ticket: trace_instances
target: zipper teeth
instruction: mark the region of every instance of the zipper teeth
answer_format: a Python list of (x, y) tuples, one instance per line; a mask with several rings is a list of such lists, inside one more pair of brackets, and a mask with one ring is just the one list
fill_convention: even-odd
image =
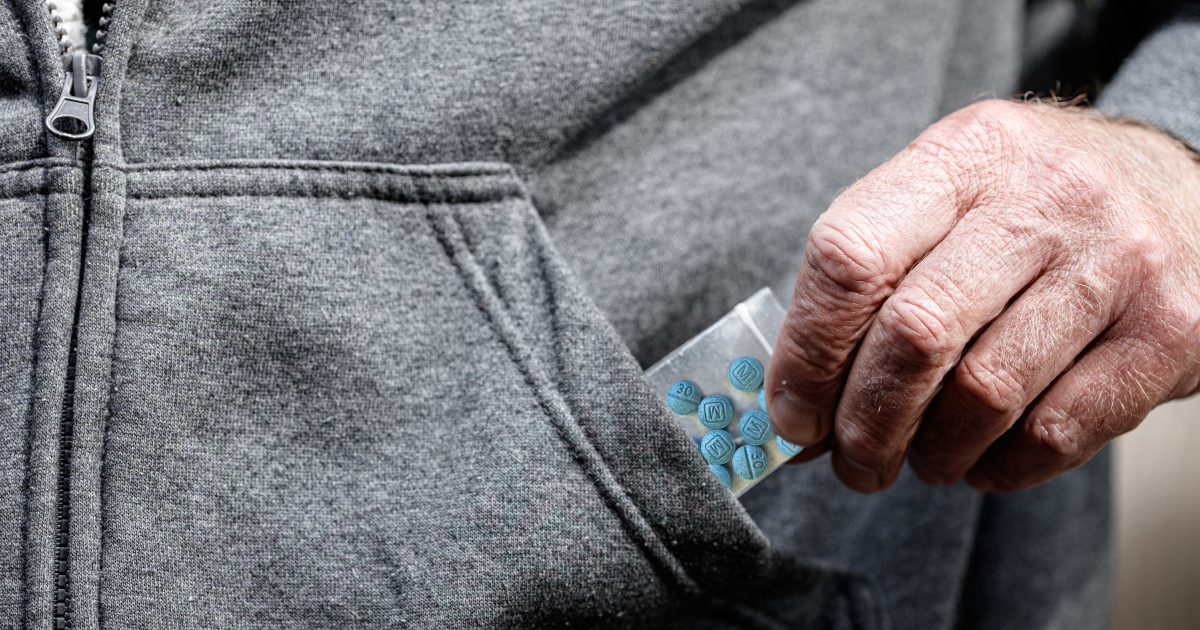
[(61, 55), (65, 57), (70, 55), (73, 49), (73, 45), (69, 38), (69, 31), (61, 26), (63, 19), (58, 13), (58, 6), (53, 2), (46, 2), (46, 6), (50, 13), (52, 23), (58, 36), (58, 41)]
[[(64, 387), (64, 398), (60, 421), (60, 448), (58, 466), (57, 517), (57, 533), (55, 561), (56, 566), (52, 617), (54, 630), (66, 630), (72, 627), (69, 544), (70, 524), (70, 463), (73, 444), (74, 399), (77, 346), (76, 340), (78, 316), (77, 304), (70, 342), (66, 377)], [(58, 35), (58, 42), (62, 58), (69, 58), (74, 47), (69, 37), (69, 31), (62, 26), (63, 19), (58, 13), (58, 7), (51, 1), (47, 5), (52, 23)]]
[[(73, 448), (73, 426), (75, 418), (75, 398), (78, 328), (87, 242), (89, 209), (85, 198), (82, 227), (78, 287), (69, 350), (62, 411), (60, 422), (60, 448), (58, 466), (57, 512), (58, 524), (56, 542), (56, 577), (53, 596), (53, 629), (68, 630), (73, 627), (70, 570), (71, 457)], [(91, 53), (98, 55), (103, 53), (115, 3), (103, 3), (97, 24)], [(63, 58), (70, 58), (74, 51), (74, 46), (69, 37), (69, 31), (61, 26), (63, 20), (54, 2), (46, 2), (50, 17), (58, 37), (58, 42)], [(85, 168), (85, 189), (90, 189), (90, 172)], [(90, 162), (90, 145), (84, 145), (84, 155)], [(79, 8), (86, 35), (87, 23), (83, 15), (82, 2)]]
[(106, 40), (108, 33), (108, 28), (112, 22), (112, 14), (116, 4), (107, 2), (102, 5), (101, 11), (101, 15), (98, 20), (98, 27), (95, 33), (96, 42), (92, 47), (92, 54), (101, 55), (106, 47)]
[[(60, 52), (63, 57), (70, 57), (74, 50), (75, 46), (70, 39), (68, 30), (62, 26), (63, 19), (55, 2), (47, 1), (46, 7), (50, 13), (51, 20), (57, 34)], [(115, 4), (106, 2), (101, 7), (101, 15), (98, 20), (97, 29), (94, 34), (95, 43), (91, 46), (91, 52), (99, 56), (106, 47), (105, 43)], [(83, 8), (81, 2), (80, 10), (82, 14)]]
[(77, 349), (75, 335), (73, 331), (69, 354), (61, 421), (58, 496), (58, 533), (56, 561), (56, 589), (54, 605), (54, 629), (63, 630), (71, 627), (71, 612), (69, 562), (70, 490), (70, 463), (73, 441), (74, 397)]

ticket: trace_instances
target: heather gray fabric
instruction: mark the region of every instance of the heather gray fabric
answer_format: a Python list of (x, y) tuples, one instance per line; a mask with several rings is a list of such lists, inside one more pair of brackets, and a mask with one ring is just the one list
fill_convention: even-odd
[[(0, 5), (0, 128), (4, 133), (4, 142), (0, 142), (0, 161), (5, 171), (20, 167), (20, 163), (44, 156), (46, 150), (41, 129), (42, 107), (39, 97), (46, 98), (39, 85), (38, 68), (31, 63), (30, 54), (26, 43), (27, 33), (25, 11), (17, 8), (10, 1)], [(45, 36), (49, 36), (47, 24), (37, 24), (33, 30)]]
[(1195, 147), (1200, 146), (1200, 101), (1197, 97), (1200, 84), (1200, 5), (1192, 4), (1181, 11), (1177, 18), (1146, 39), (1127, 61), (1104, 92), (1097, 108), (1109, 113), (1134, 116), (1164, 129)]
[(108, 43), (91, 165), (75, 145), (47, 137), (40, 124), (63, 84), (51, 27), (39, 0), (0, 2), (0, 296), (4, 329), (0, 354), (0, 627), (50, 628), (54, 618), (59, 434), (72, 322), (79, 303), (70, 522), (71, 614), (74, 628), (580, 627), (822, 628), (1101, 627), (1107, 583), (1107, 462), (1104, 458), (1033, 492), (987, 498), (964, 487), (930, 490), (906, 474), (894, 490), (865, 498), (841, 489), (822, 462), (779, 472), (739, 503), (709, 478), (694, 448), (641, 376), (641, 369), (766, 283), (787, 297), (807, 229), (839, 189), (887, 158), (939, 115), (984, 93), (1010, 93), (1019, 67), (1021, 5), (1014, 0), (820, 0), (447, 3), (345, 2), (262, 3), (120, 0)]
[[(37, 396), (52, 397), (46, 402), (61, 403), (62, 388), (53, 386), (56, 379), (45, 379), (35, 371), (35, 358), (61, 372), (65, 367), (66, 339), (48, 328), (70, 331), (70, 309), (74, 287), (61, 281), (77, 272), (78, 252), (59, 236), (78, 226), (79, 171), (73, 168), (14, 164), (0, 171), (0, 250), (0, 311), (3, 315), (3, 333), (0, 337), (0, 627), (18, 627), (22, 621), (26, 554), (24, 538), (27, 500), (26, 488), (32, 474), (53, 480), (56, 470), (53, 445), (46, 440), (55, 429), (49, 426), (30, 426), (30, 406)], [(42, 309), (49, 312), (39, 324)], [(39, 308), (39, 297), (49, 307)], [(31, 463), (40, 471), (31, 474)]]

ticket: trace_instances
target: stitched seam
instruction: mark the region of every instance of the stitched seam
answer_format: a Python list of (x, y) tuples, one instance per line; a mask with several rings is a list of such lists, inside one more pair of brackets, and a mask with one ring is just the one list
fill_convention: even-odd
[[(787, 625), (774, 617), (752, 608), (748, 608), (740, 603), (727, 600), (723, 594), (713, 594), (697, 584), (696, 589), (699, 593), (715, 606), (736, 611), (740, 623), (749, 623), (750, 627), (765, 630), (783, 630)], [(561, 338), (560, 321), (558, 317), (558, 298), (557, 283), (551, 279), (551, 256), (546, 247), (542, 245), (537, 252), (541, 280), (551, 291), (550, 300), (555, 334)], [(592, 435), (584, 425), (575, 422), (586, 440), (592, 442)], [(600, 450), (596, 449), (597, 458), (606, 469), (612, 470)], [(653, 525), (643, 516), (644, 521), (649, 529), (657, 538), (658, 534)], [(641, 516), (641, 510), (636, 508), (638, 502), (629, 497), (631, 503)], [(620, 488), (620, 481), (615, 472), (612, 476)], [(564, 442), (568, 439), (563, 436)], [(610, 509), (615, 509), (610, 504)]]
[[(408, 180), (420, 186), (440, 180), (449, 181), (465, 181), (478, 180), (485, 190), (443, 194), (439, 192), (411, 191), (407, 194), (372, 192), (370, 181), (357, 186), (353, 183), (331, 182), (335, 187), (368, 189), (363, 193), (346, 193), (318, 191), (306, 192), (285, 189), (296, 186), (294, 182), (281, 183), (282, 192), (262, 193), (197, 192), (187, 193), (146, 191), (126, 193), (129, 199), (144, 199), (243, 197), (318, 198), (362, 198), (386, 200), (409, 200), (417, 202), (438, 202), (477, 203), (503, 200), (524, 195), (524, 190), (510, 165), (499, 163), (453, 163), (426, 165), (398, 165), (383, 163), (294, 162), (265, 163), (257, 161), (238, 161), (234, 160), (209, 164), (184, 164), (118, 165), (96, 164), (129, 173), (209, 172), (219, 170), (228, 170), (240, 173), (252, 173), (256, 171), (295, 171), (311, 173), (361, 174), (392, 176), (384, 181)], [(145, 185), (138, 181), (134, 187)]]
[[(475, 298), (476, 304), (517, 368), (538, 404), (554, 424), (557, 431), (608, 508), (620, 519), (631, 538), (660, 571), (670, 577), (676, 587), (688, 594), (695, 596), (700, 594), (700, 588), (687, 573), (682, 564), (665, 546), (636, 504), (624, 491), (604, 459), (587, 438), (586, 434), (568, 411), (561, 410), (550, 397), (550, 387), (538, 379), (529, 366), (520, 347), (517, 333), (500, 308), (489, 303), (488, 295), (486, 278), (474, 277), (480, 274), (478, 262), (466, 247), (456, 247), (456, 238), (440, 225), (439, 217), (429, 208), (426, 216), (448, 257)], [(443, 221), (458, 229), (457, 219), (444, 212)], [(475, 263), (474, 274), (466, 268), (466, 262)], [(571, 427), (578, 431), (580, 439), (571, 435)], [(610, 479), (604, 479), (605, 472)]]
[[(181, 171), (242, 170), (294, 170), (344, 172), (376, 172), (430, 178), (465, 178), (497, 175), (516, 177), (511, 167), (500, 163), (454, 163), (423, 165), (400, 165), (384, 163), (290, 162), (271, 163), (230, 161), (207, 164), (183, 164), (162, 163), (114, 165), (105, 165), (119, 170), (134, 173), (174, 172)], [(453, 170), (460, 167), (461, 171)]]
[[(41, 271), (41, 285), (37, 299), (37, 314), (32, 362), (30, 400), (27, 408), (28, 422), (25, 480), (23, 487), (25, 517), (22, 521), (22, 539), (29, 552), (40, 546), (29, 536), (33, 504), (32, 500), (35, 482), (34, 454), (39, 406), (44, 413), (44, 405), (53, 405), (51, 413), (46, 415), (52, 428), (53, 457), (49, 463), (50, 474), (53, 478), (51, 491), (57, 486), (59, 438), (62, 397), (61, 393), (53, 400), (37, 397), (45, 380), (65, 376), (65, 371), (51, 370), (47, 376), (45, 345), (51, 336), (46, 306), (48, 292), (62, 287), (55, 286), (55, 278), (50, 269), (54, 253), (62, 254), (63, 243), (54, 244), (55, 238), (50, 219), (51, 197), (62, 192), (50, 192), (54, 188), (49, 178), (55, 167), (42, 167), (43, 174), (39, 192), (18, 196), (13, 198), (43, 197), (42, 210), (43, 265)], [(22, 554), (22, 578), (21, 619), (39, 618), (52, 610), (48, 607), (41, 613), (32, 613), (34, 603), (42, 600), (31, 592), (33, 570), (29, 554)], [(50, 515), (51, 526), (57, 534), (56, 505)], [(67, 359), (64, 347), (61, 366), (65, 370)], [(57, 546), (53, 541), (48, 547), (53, 548)], [(42, 603), (52, 603), (49, 598)]]
[[(43, 363), (46, 359), (42, 345), (45, 339), (46, 315), (46, 293), (51, 280), (49, 270), (51, 259), (51, 249), (50, 197), (48, 193), (33, 193), (14, 198), (42, 197), (41, 230), (43, 263), (41, 267), (40, 287), (38, 292), (35, 324), (32, 331), (29, 379), (29, 401), (24, 407), (26, 426), (22, 496), (21, 542), (27, 552), (32, 546), (30, 526), (33, 499), (35, 424), (38, 408), (39, 377), (44, 370)], [(22, 553), (20, 561), (20, 620), (28, 621), (31, 607), (31, 581), (30, 553)], [(42, 190), (49, 190), (49, 169), (43, 169)]]
[(28, 192), (18, 192), (0, 196), (0, 200), (14, 200), (40, 196), (47, 196), (55, 194), (65, 194), (52, 192), (48, 179), (50, 173), (57, 170), (78, 168), (73, 164), (56, 164), (52, 157), (51, 159), (41, 160), (0, 167), (0, 176), (12, 174), (19, 175), (35, 171), (42, 171), (43, 175), (40, 182), (25, 187)]
[(41, 158), (22, 162), (17, 162), (0, 165), (0, 174), (15, 173), (39, 169), (48, 168), (78, 167), (76, 163), (70, 160), (62, 158)]
[[(333, 198), (354, 199), (361, 198), (393, 201), (475, 203), (491, 202), (523, 196), (524, 192), (519, 180), (510, 173), (488, 174), (469, 174), (407, 173), (384, 170), (364, 170), (356, 167), (328, 168), (323, 166), (307, 165), (298, 167), (280, 166), (280, 170), (296, 170), (304, 172), (325, 172), (341, 174), (369, 173), (385, 176), (382, 180), (360, 182), (306, 182), (300, 185), (313, 188), (309, 190), (296, 190), (297, 182), (280, 182), (278, 190), (267, 192), (250, 191), (246, 192), (208, 191), (185, 192), (148, 190), (127, 192), (126, 197), (132, 199), (216, 198), (234, 197), (261, 198)], [(479, 189), (463, 191), (443, 190), (420, 190), (424, 186), (435, 185), (439, 181), (465, 181), (478, 180)], [(252, 183), (232, 184), (235, 189), (253, 187)], [(257, 169), (237, 169), (241, 172), (252, 172)], [(408, 189), (401, 190), (405, 182), (409, 182)]]
[[(114, 414), (114, 388), (117, 381), (117, 357), (116, 348), (119, 324), (117, 314), (120, 307), (119, 294), (122, 276), (121, 260), (126, 248), (126, 234), (128, 218), (128, 208), (123, 208), (121, 215), (120, 244), (117, 254), (113, 287), (113, 305), (112, 344), (109, 349), (109, 359), (110, 367), (108, 381), (106, 385), (108, 396), (107, 412), (103, 418), (98, 469), (100, 479), (98, 488), (97, 507), (99, 515), (97, 554), (96, 607), (96, 626), (101, 629), (105, 628), (104, 608), (100, 603), (103, 598), (106, 553), (105, 544), (108, 532), (108, 513), (105, 502), (108, 487), (107, 464), (108, 446), (110, 437), (111, 419)], [(121, 202), (124, 207), (128, 197)]]
[[(172, 199), (205, 198), (291, 198), (342, 199), (346, 200), (363, 199), (390, 201), (398, 203), (437, 203), (442, 201), (437, 199), (429, 199), (437, 195), (413, 197), (407, 199), (400, 195), (344, 194), (296, 193), (214, 193), (174, 194), (160, 195), (134, 193), (126, 196), (130, 199), (155, 199), (159, 200)], [(487, 196), (470, 200), (460, 200), (448, 199), (443, 202), (456, 205), (463, 204), (481, 204), (523, 197), (522, 193), (518, 191), (501, 193), (496, 197)]]

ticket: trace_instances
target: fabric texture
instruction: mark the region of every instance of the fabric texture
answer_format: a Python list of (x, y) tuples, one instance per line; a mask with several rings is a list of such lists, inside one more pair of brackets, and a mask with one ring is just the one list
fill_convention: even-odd
[(1194, 147), (1200, 146), (1200, 82), (1200, 5), (1190, 4), (1173, 20), (1144, 41), (1127, 61), (1105, 90), (1097, 107), (1107, 113), (1133, 116), (1166, 130)]
[[(40, 0), (0, 2), (0, 318), (0, 627), (48, 628), (58, 613), (57, 563), (70, 562), (69, 613), (73, 628), (581, 627), (804, 628), (1103, 627), (1107, 581), (1107, 457), (1033, 491), (995, 498), (965, 488), (929, 489), (906, 472), (894, 489), (866, 498), (842, 489), (823, 462), (781, 470), (738, 503), (715, 480), (640, 371), (765, 284), (786, 300), (809, 227), (838, 191), (897, 151), (940, 115), (983, 94), (1012, 92), (1019, 69), (1021, 4), (1015, 0), (819, 0), (446, 3), (119, 0), (108, 40), (91, 147), (50, 138), (41, 124), (63, 85), (55, 36)], [(59, 558), (58, 468), (69, 349), (75, 343), (68, 558)], [(1022, 596), (1029, 606), (1019, 619), (1008, 609)]]

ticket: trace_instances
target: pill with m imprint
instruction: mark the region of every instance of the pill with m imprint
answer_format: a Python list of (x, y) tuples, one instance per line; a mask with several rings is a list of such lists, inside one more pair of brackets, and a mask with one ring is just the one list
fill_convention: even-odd
[(698, 417), (701, 423), (708, 429), (723, 429), (731, 423), (734, 415), (734, 408), (732, 402), (726, 397), (719, 395), (710, 395), (700, 402), (698, 408)]
[(703, 457), (711, 464), (723, 465), (730, 462), (733, 457), (736, 445), (731, 435), (723, 430), (714, 430), (706, 434), (702, 440), (700, 449)]
[(730, 382), (736, 389), (747, 392), (755, 390), (762, 385), (764, 372), (762, 364), (756, 359), (752, 357), (744, 356), (733, 361), (728, 368), (728, 378)]
[(774, 435), (768, 415), (764, 411), (753, 409), (744, 414), (739, 422), (738, 429), (744, 441), (750, 445), (760, 446), (768, 442)]

